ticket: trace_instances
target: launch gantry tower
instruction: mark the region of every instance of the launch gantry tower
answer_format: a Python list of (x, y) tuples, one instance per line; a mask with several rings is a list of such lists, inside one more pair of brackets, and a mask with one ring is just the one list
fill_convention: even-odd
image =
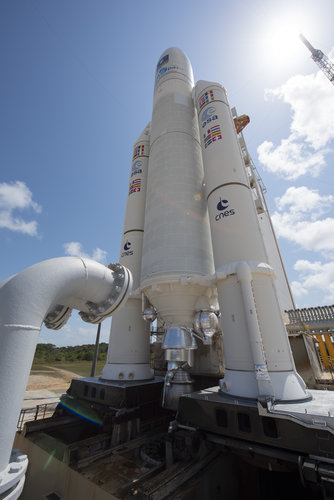
[(301, 39), (305, 45), (310, 51), (312, 55), (312, 58), (316, 63), (331, 82), (334, 86), (334, 65), (326, 55), (319, 49), (315, 49), (307, 39), (301, 34), (300, 35)]

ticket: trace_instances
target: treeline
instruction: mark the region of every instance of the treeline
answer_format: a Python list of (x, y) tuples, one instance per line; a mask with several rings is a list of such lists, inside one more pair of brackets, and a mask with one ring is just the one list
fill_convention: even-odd
[[(37, 344), (33, 363), (35, 364), (55, 362), (64, 362), (87, 361), (92, 361), (94, 355), (95, 345), (92, 344), (77, 346), (57, 347), (52, 344)], [(100, 343), (99, 348), (98, 361), (105, 361), (107, 357), (108, 343)]]

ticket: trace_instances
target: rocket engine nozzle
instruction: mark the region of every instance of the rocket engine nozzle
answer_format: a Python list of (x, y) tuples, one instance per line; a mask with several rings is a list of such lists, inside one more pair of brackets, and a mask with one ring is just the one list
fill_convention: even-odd
[(197, 347), (196, 340), (189, 329), (181, 327), (171, 327), (166, 332), (162, 346), (165, 351), (165, 358), (168, 363), (167, 374), (166, 372), (163, 396), (163, 407), (175, 410), (177, 409), (178, 401), (179, 397), (184, 394), (189, 393), (193, 391), (193, 382), (186, 369), (192, 366), (194, 362), (194, 351)]

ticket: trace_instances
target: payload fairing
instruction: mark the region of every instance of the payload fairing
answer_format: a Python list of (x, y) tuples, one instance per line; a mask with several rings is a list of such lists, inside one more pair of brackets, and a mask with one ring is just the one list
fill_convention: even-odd
[[(220, 381), (220, 392), (239, 397), (256, 398), (263, 396), (285, 401), (308, 399), (304, 383), (296, 371), (274, 282), (275, 274), (269, 263), (250, 186), (225, 90), (217, 83), (201, 81), (194, 86), (191, 64), (183, 52), (175, 47), (163, 52), (156, 69), (153, 111), (150, 133), (137, 141), (132, 162), (120, 262), (132, 271), (137, 288), (125, 309), (115, 314), (111, 330), (108, 361), (102, 375), (105, 380), (138, 380), (150, 378), (147, 330), (143, 325), (139, 296), (140, 291), (147, 317), (153, 319), (156, 314), (165, 331), (163, 347), (168, 367), (165, 382), (165, 406), (175, 408), (175, 398), (192, 390), (192, 375), (199, 369), (201, 356), (217, 357), (217, 347), (223, 337), (226, 368), (225, 375)], [(195, 353), (201, 343), (208, 348), (205, 352)]]

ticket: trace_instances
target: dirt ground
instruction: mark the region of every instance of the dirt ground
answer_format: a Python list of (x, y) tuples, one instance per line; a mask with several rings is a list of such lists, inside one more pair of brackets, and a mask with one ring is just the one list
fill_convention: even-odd
[[(81, 376), (73, 372), (63, 369), (49, 366), (44, 369), (35, 370), (30, 374), (25, 393), (24, 400), (22, 404), (22, 408), (26, 413), (24, 417), (24, 421), (33, 419), (35, 418), (34, 414), (36, 405), (42, 405), (52, 403), (57, 404), (61, 395), (65, 393), (69, 387), (72, 379)], [(29, 412), (32, 412), (32, 418), (29, 413)], [(53, 408), (49, 411), (53, 412)]]
[(45, 389), (55, 391), (66, 390), (69, 386), (72, 379), (76, 378), (81, 376), (73, 372), (58, 368), (49, 366), (47, 370), (36, 370), (34, 373), (30, 374), (26, 390), (28, 391), (41, 390)]

